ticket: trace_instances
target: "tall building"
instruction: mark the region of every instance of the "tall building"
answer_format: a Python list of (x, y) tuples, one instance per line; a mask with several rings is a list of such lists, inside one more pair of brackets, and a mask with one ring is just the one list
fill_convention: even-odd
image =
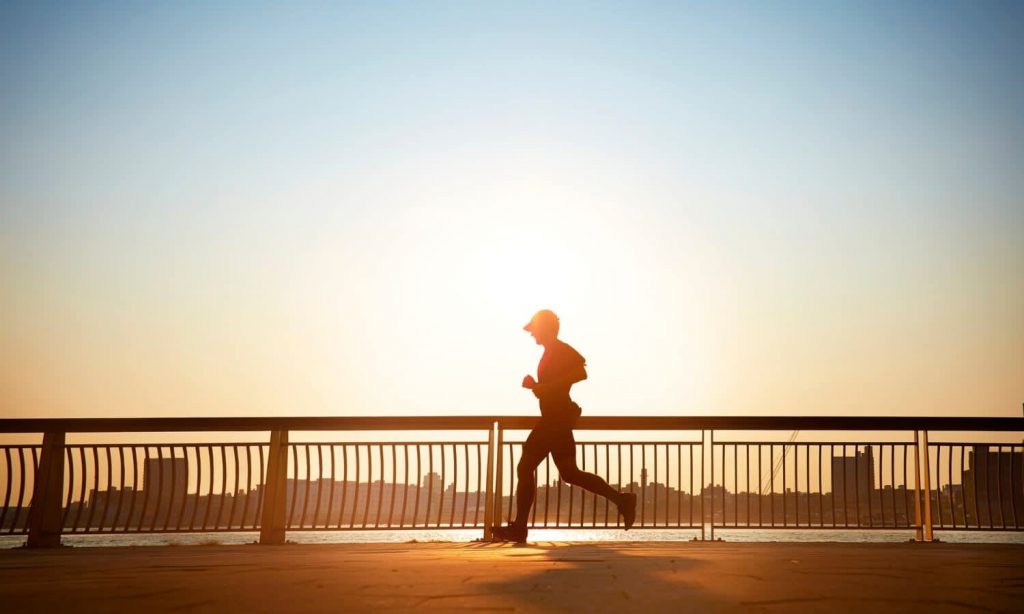
[[(838, 509), (839, 518), (851, 524), (859, 524), (861, 518), (869, 507), (870, 498), (875, 488), (875, 472), (872, 446), (867, 446), (863, 452), (858, 451), (852, 456), (845, 455), (832, 458), (831, 481), (833, 500)], [(862, 521), (869, 522), (865, 515)]]
[(142, 489), (148, 498), (149, 505), (153, 505), (154, 509), (165, 510), (167, 505), (180, 505), (187, 494), (189, 481), (189, 468), (187, 458), (145, 459), (143, 466), (143, 476)]
[(992, 451), (989, 446), (979, 445), (972, 448), (968, 453), (967, 466), (963, 471), (963, 482), (962, 489), (964, 505), (968, 524), (979, 524), (983, 526), (1009, 526), (1024, 525), (1024, 452), (997, 449)]

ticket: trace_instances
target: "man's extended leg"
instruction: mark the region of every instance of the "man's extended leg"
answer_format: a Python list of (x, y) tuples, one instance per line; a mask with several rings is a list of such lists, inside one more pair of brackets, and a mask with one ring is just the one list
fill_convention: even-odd
[(605, 480), (598, 475), (582, 471), (578, 468), (574, 450), (571, 455), (564, 450), (553, 456), (561, 478), (566, 482), (602, 496), (615, 503), (623, 517), (626, 530), (631, 528), (635, 520), (635, 511), (637, 500), (636, 494), (630, 493), (621, 493), (612, 488)]
[(525, 542), (527, 533), (527, 524), (530, 512), (533, 505), (536, 491), (536, 483), (535, 470), (548, 454), (548, 449), (528, 440), (523, 447), (523, 454), (517, 466), (516, 509), (516, 518), (511, 522), (509, 527), (496, 527), (493, 533), (498, 540)]

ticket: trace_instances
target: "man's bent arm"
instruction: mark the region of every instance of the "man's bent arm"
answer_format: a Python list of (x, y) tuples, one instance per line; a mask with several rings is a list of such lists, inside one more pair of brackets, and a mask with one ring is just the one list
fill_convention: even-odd
[(535, 393), (542, 394), (548, 389), (559, 387), (566, 387), (587, 379), (587, 375), (585, 367), (581, 366), (564, 376), (536, 384), (533, 389)]

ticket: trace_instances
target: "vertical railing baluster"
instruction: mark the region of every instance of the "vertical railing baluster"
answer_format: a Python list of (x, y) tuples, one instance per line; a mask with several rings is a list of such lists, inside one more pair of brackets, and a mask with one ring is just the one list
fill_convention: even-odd
[[(245, 456), (246, 490), (239, 526), (241, 530), (247, 527), (248, 512), (250, 499), (253, 488), (253, 470), (251, 450), (251, 445), (247, 443), (245, 446)], [(197, 494), (198, 492), (198, 481), (197, 483)]]
[[(454, 522), (456, 506), (456, 502), (458, 479), (458, 468), (455, 443), (452, 443), (447, 446), (451, 451), (452, 455), (452, 494), (450, 502), (449, 527), (454, 526)], [(447, 488), (442, 483), (442, 492), (446, 492)], [(442, 443), (442, 456), (444, 453), (445, 445)]]
[[(4, 447), (5, 465), (5, 475), (9, 477), (6, 479), (4, 501), (3, 506), (0, 510), (0, 532), (4, 532), (4, 521), (7, 511), (10, 507), (14, 473), (12, 463), (12, 458), (10, 452), (10, 447)], [(11, 528), (7, 533), (13, 533), (16, 520), (12, 522)]]
[[(617, 470), (618, 489), (621, 491), (623, 489), (622, 476), (622, 444), (616, 444)], [(561, 482), (559, 482), (559, 490), (557, 504), (558, 502), (558, 512), (555, 514), (560, 518), (561, 490)], [(620, 525), (621, 522), (617, 513), (616, 522), (616, 526)]]
[(305, 528), (307, 514), (310, 494), (313, 486), (311, 479), (312, 473), (311, 465), (310, 444), (303, 444), (305, 463), (305, 479), (300, 481), (297, 463), (295, 470), (295, 493), (297, 497), (300, 482), (303, 486), (303, 500), (299, 522), (299, 528)]
[[(902, 482), (904, 493), (903, 499), (904, 515), (908, 525), (917, 526), (912, 524), (910, 510), (909, 508), (908, 497), (910, 494), (910, 487), (908, 477), (908, 444), (902, 444), (901, 447), (903, 460), (902, 464), (903, 468), (903, 478)], [(919, 541), (920, 537), (918, 534), (917, 538)], [(916, 499), (916, 494), (914, 498)]]
[[(957, 529), (956, 504), (954, 493), (953, 478), (953, 450), (954, 446), (951, 444), (946, 446), (948, 463), (947, 470), (949, 485), (950, 519), (953, 529)], [(961, 481), (961, 492), (963, 487), (963, 486)]]
[(739, 526), (739, 497), (738, 474), (738, 444), (732, 444), (731, 446), (734, 452), (734, 491), (733, 496), (734, 518), (734, 526)]
[(487, 523), (493, 526), (498, 526), (502, 525), (503, 495), (503, 485), (504, 475), (503, 471), (504, 449), (504, 430), (500, 421), (496, 421), (494, 425), (495, 438), (493, 447), (495, 456), (494, 461), (494, 479), (489, 481), (489, 486), (493, 484), (492, 511), (493, 516), (486, 519)]
[(385, 479), (384, 478), (384, 467), (385, 463), (384, 456), (384, 443), (377, 444), (380, 467), (379, 471), (380, 481), (379, 479), (380, 487), (378, 490), (378, 502), (374, 524), (375, 528), (380, 527), (380, 519), (383, 507)]
[[(209, 530), (209, 517), (213, 503), (213, 495), (215, 475), (215, 465), (213, 449), (213, 444), (206, 444), (202, 447), (207, 451), (207, 458), (209, 466), (207, 485), (207, 494), (203, 512), (203, 518), (201, 530)], [(197, 453), (197, 465), (202, 464), (199, 456)], [(287, 455), (287, 446), (285, 445), (282, 453)]]
[[(593, 527), (597, 527), (597, 514), (598, 502), (596, 493), (592, 493), (591, 525)], [(592, 454), (593, 468), (595, 474), (598, 473), (597, 443), (591, 443)], [(584, 455), (585, 453), (585, 447), (584, 449)], [(605, 501), (607, 504), (607, 499)]]
[[(126, 532), (131, 530), (131, 525), (135, 516), (135, 509), (136, 501), (140, 488), (139, 488), (142, 477), (142, 469), (138, 461), (137, 447), (133, 444), (131, 447), (132, 470), (133, 488), (131, 498), (129, 504), (129, 509), (125, 524), (125, 528)], [(70, 500), (70, 488), (69, 490), (69, 502)]]
[[(110, 529), (114, 531), (120, 526), (119, 523), (124, 497), (125, 481), (125, 470), (124, 449), (123, 445), (117, 445), (119, 464), (119, 478), (118, 499)], [(108, 485), (108, 493), (109, 491), (109, 483)]]
[[(477, 443), (475, 446), (476, 454), (476, 465), (477, 469), (476, 473), (477, 477), (476, 494), (474, 509), (473, 526), (480, 526), (480, 501), (482, 490), (482, 479), (484, 475), (483, 467), (481, 461), (481, 444)], [(484, 535), (485, 540), (490, 538), (489, 534)], [(403, 502), (403, 510), (404, 508), (404, 500)]]
[(470, 473), (469, 454), (469, 444), (467, 443), (462, 444), (465, 471), (464, 469), (464, 481), (463, 508), (461, 526), (466, 527), (467, 514), (468, 510), (469, 490), (469, 477)]
[(392, 479), (390, 493), (389, 511), (387, 524), (388, 528), (392, 526), (395, 503), (397, 492), (397, 457), (396, 444), (392, 443), (391, 445), (392, 459)]
[(704, 460), (705, 452), (704, 443), (705, 433), (702, 429), (701, 434), (700, 459), (701, 461), (700, 481), (701, 479), (700, 490), (700, 514), (701, 540), (703, 541), (705, 537), (705, 523), (704, 490)]
[(727, 526), (726, 505), (726, 482), (727, 478), (726, 455), (726, 444), (724, 441), (719, 447), (721, 454), (721, 468), (722, 478), (721, 482), (722, 516), (722, 520), (721, 525), (723, 528)]
[(433, 484), (433, 444), (427, 444), (428, 456), (428, 473), (426, 477), (428, 482), (427, 489), (426, 508), (424, 518), (424, 526), (429, 526), (430, 512), (432, 506)]
[(416, 458), (417, 462), (416, 467), (416, 493), (414, 506), (413, 525), (414, 527), (418, 525), (420, 497), (421, 488), (420, 477), (422, 471), (421, 448), (420, 444), (416, 443)]
[(94, 445), (90, 446), (93, 456), (93, 489), (89, 496), (89, 512), (84, 529), (87, 532), (92, 529), (92, 522), (96, 506), (95, 498), (95, 494), (99, 489), (99, 469), (98, 448)]
[[(714, 431), (713, 429), (709, 431), (710, 461), (710, 486), (711, 490), (710, 497), (710, 536), (711, 541), (714, 541), (715, 521), (715, 496), (714, 492), (715, 478), (715, 454)], [(702, 461), (703, 459), (703, 448), (702, 450)], [(703, 496), (702, 498), (702, 506), (703, 504)]]
[[(868, 464), (867, 469), (867, 475), (868, 480), (867, 489), (867, 500), (868, 522), (868, 527), (873, 528), (872, 512), (873, 512), (871, 500), (871, 493), (873, 492), (872, 483), (874, 475), (872, 468)], [(865, 444), (865, 463), (867, 460), (868, 452), (871, 452), (871, 457), (873, 460), (873, 447), (869, 444)]]
[[(192, 511), (190, 515), (188, 526), (188, 531), (193, 531), (195, 527), (195, 523), (202, 500), (202, 455), (200, 445), (196, 444), (191, 446), (193, 450), (195, 459), (195, 471), (196, 475), (195, 482), (195, 493), (193, 499)], [(186, 458), (187, 456), (187, 448), (186, 450)]]
[[(837, 497), (837, 478), (835, 470), (835, 465), (834, 444), (829, 444), (830, 456), (829, 462), (831, 481), (832, 482), (831, 487), (831, 508), (832, 526), (834, 529), (837, 525), (836, 513)], [(845, 468), (841, 476), (845, 485)], [(844, 494), (844, 505), (845, 503), (845, 492)]]
[(822, 458), (823, 450), (823, 446), (819, 444), (817, 447), (816, 459), (818, 467), (819, 488), (818, 492), (819, 496), (819, 527), (825, 527), (825, 516), (823, 486), (823, 470), (824, 468)]
[(328, 503), (324, 519), (324, 529), (330, 528), (332, 521), (332, 514), (335, 497), (335, 492), (337, 480), (337, 475), (335, 449), (335, 443), (329, 443), (330, 475), (331, 477), (328, 498)]
[(408, 482), (409, 480), (409, 469), (408, 444), (403, 444), (403, 493), (400, 526), (406, 526), (406, 511), (409, 488)]
[[(342, 489), (341, 514), (339, 515), (343, 518), (346, 508), (346, 501), (348, 486), (348, 449), (350, 447), (346, 444), (342, 444), (343, 462), (343, 471), (344, 479)], [(359, 473), (358, 456), (358, 446), (356, 446), (355, 463), (355, 471), (356, 475), (355, 484), (355, 497), (358, 497), (358, 477)], [(355, 524), (355, 518), (356, 502), (354, 499), (352, 507), (352, 511), (349, 517), (349, 528), (354, 528)]]
[(511, 523), (513, 516), (513, 503), (515, 498), (514, 495), (516, 488), (516, 464), (513, 444), (509, 443), (508, 445), (510, 461), (508, 467), (510, 487), (508, 505), (508, 518)]
[[(239, 498), (239, 491), (242, 490), (241, 479), (239, 464), (239, 444), (231, 443), (231, 460), (234, 464), (234, 482), (231, 483), (231, 507), (227, 514), (227, 530), (234, 526), (234, 510), (238, 506)], [(242, 528), (240, 523), (239, 528)]]
[[(494, 494), (495, 480), (494, 468), (495, 458), (495, 435), (496, 423), (491, 423), (488, 429), (486, 479), (485, 486), (487, 491), (484, 501), (483, 538), (486, 542), (492, 539), (492, 527), (496, 504)], [(496, 505), (500, 508), (500, 501)], [(500, 481), (500, 472), (497, 477)], [(497, 452), (500, 454), (500, 447)], [(479, 503), (477, 507), (479, 511)]]
[(921, 513), (920, 486), (920, 458), (919, 433), (915, 429), (914, 434), (914, 468), (913, 472), (914, 476), (914, 510), (916, 533), (918, 541), (924, 541), (924, 532)]
[(646, 496), (647, 480), (642, 478), (646, 471), (646, 444), (640, 444), (641, 458), (641, 464), (640, 505), (641, 509), (639, 526), (641, 527), (646, 526)]
[[(141, 533), (148, 508), (149, 493), (152, 489), (150, 487), (151, 485), (146, 482), (147, 475), (145, 470), (149, 465), (149, 446), (142, 446), (143, 456), (142, 474), (143, 478), (142, 486), (143, 494), (142, 506), (138, 520), (137, 531)], [(78, 512), (81, 511), (82, 500), (80, 498)], [(77, 515), (73, 526), (77, 527), (78, 523)], [(83, 482), (85, 476), (84, 472), (85, 470), (83, 464)]]
[[(74, 468), (74, 461), (71, 446), (65, 446), (64, 451), (68, 478), (67, 479), (66, 498), (63, 511), (61, 523), (61, 528), (66, 530), (70, 516), (75, 481)], [(2, 516), (0, 516), (0, 531), (2, 531)], [(134, 504), (134, 495), (132, 502)]]
[[(605, 474), (607, 477), (609, 483), (611, 483), (610, 462), (610, 457), (611, 449), (609, 444), (603, 444), (605, 463)], [(604, 527), (608, 527), (610, 520), (610, 501), (605, 498), (605, 514)]]
[(898, 514), (896, 506), (896, 498), (895, 467), (895, 444), (889, 444), (890, 456), (890, 472), (891, 494), (891, 503), (893, 518), (893, 528), (897, 527), (898, 523)]
[[(290, 472), (292, 476), (290, 489), (288, 486), (289, 481), (287, 476), (284, 483), (286, 504), (289, 510), (285, 522), (286, 529), (294, 527), (294, 519), (298, 498), (299, 471), (298, 444), (289, 443), (285, 449), (291, 453), (291, 472), (286, 471), (286, 477)], [(286, 451), (285, 455), (286, 459), (288, 455)], [(290, 498), (290, 504), (286, 503)]]
[[(999, 511), (999, 524), (1000, 528), (1005, 528), (1005, 521), (1002, 498), (1002, 491), (1001, 468), (1002, 446), (997, 444), (996, 449), (996, 483), (997, 503)], [(994, 519), (990, 514), (990, 525), (994, 524)], [(991, 500), (991, 496), (989, 496), (989, 500)]]
[[(183, 445), (181, 447), (183, 455), (183, 459), (185, 472), (185, 479), (182, 481), (184, 485), (184, 490), (180, 495), (180, 502), (179, 502), (177, 519), (175, 524), (176, 530), (180, 531), (182, 527), (182, 522), (186, 511), (188, 494), (188, 479), (189, 471), (187, 446)], [(172, 457), (172, 464), (175, 458), (174, 446), (171, 446), (170, 452)]]
[(372, 487), (373, 465), (373, 461), (371, 449), (371, 444), (365, 444), (366, 455), (367, 477), (364, 508), (363, 511), (362, 528), (367, 528), (368, 524), (370, 506), (372, 498)]
[[(545, 458), (544, 465), (545, 465), (544, 512), (544, 517), (543, 522), (545, 527), (547, 527), (549, 523), (549, 510), (550, 488), (550, 463), (548, 458)], [(538, 503), (535, 503), (535, 507), (537, 507)]]
[(770, 472), (769, 480), (770, 490), (769, 494), (770, 510), (770, 525), (775, 528), (775, 516), (774, 512), (776, 507), (775, 502), (774, 480), (775, 470), (775, 461), (774, 454), (775, 444), (769, 444), (769, 462), (768, 464)]
[(688, 450), (689, 460), (689, 526), (693, 527), (694, 519), (694, 503), (697, 496), (696, 490), (694, 484), (694, 447), (692, 444), (687, 446)]
[(922, 431), (922, 446), (925, 460), (923, 477), (924, 479), (924, 536), (926, 541), (933, 541), (933, 536), (931, 506), (930, 465), (928, 462), (929, 455), (928, 430)]
[[(1010, 469), (1009, 482), (1011, 486), (1011, 491), (1009, 495), (1013, 519), (1014, 529), (1019, 529), (1019, 523), (1016, 502), (1017, 497), (1013, 487), (1016, 483), (1014, 479), (1014, 468), (1016, 463), (1013, 462), (1016, 448), (1015, 446), (1010, 446), (1010, 456), (1009, 461)], [(1022, 460), (1024, 460), (1024, 451), (1022, 451)], [(952, 497), (952, 485), (950, 489)]]
[(267, 476), (270, 468), (265, 466), (264, 451), (264, 445), (260, 443), (257, 447), (259, 461), (258, 480), (260, 495), (256, 501), (256, 509), (254, 513), (254, 527), (258, 524), (262, 530), (262, 523), (264, 503), (267, 492)]

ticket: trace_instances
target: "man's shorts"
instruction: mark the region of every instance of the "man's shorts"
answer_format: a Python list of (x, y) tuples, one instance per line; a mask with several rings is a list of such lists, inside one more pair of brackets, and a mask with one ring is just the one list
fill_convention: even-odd
[(550, 453), (554, 458), (563, 458), (567, 456), (575, 457), (575, 442), (571, 424), (557, 423), (542, 418), (536, 427), (532, 430), (524, 444), (524, 453), (528, 453), (543, 457)]

